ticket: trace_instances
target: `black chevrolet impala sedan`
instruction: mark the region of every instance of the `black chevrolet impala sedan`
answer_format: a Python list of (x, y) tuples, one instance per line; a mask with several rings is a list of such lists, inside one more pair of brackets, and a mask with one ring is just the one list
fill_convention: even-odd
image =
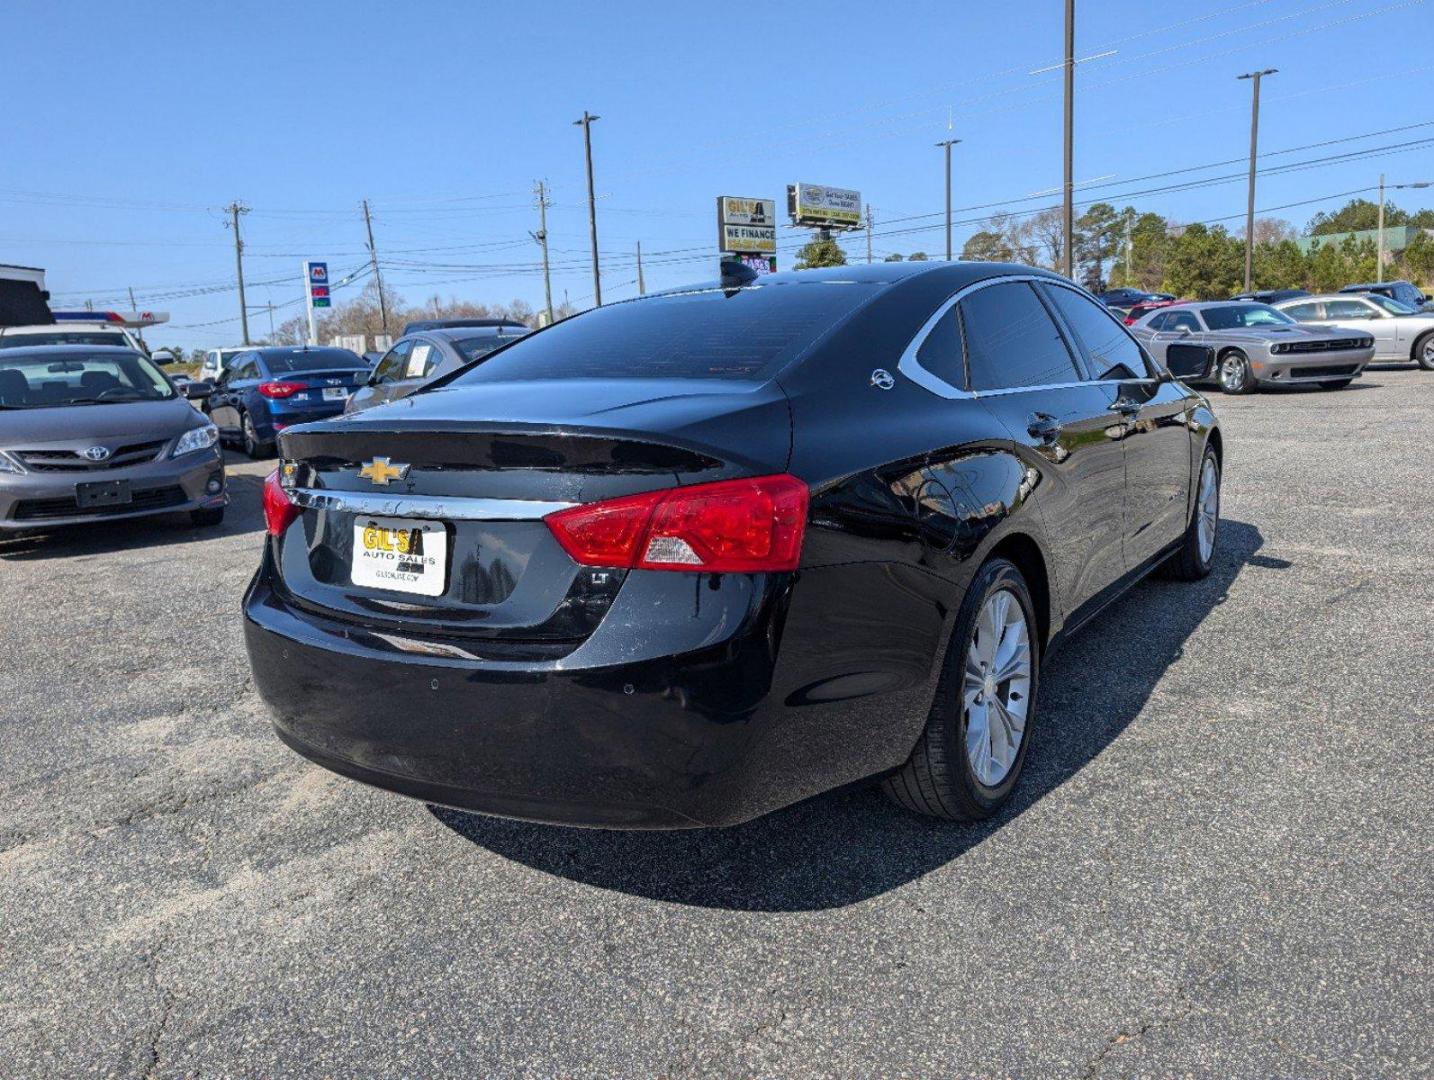
[(627, 829), (733, 825), (835, 786), (875, 776), (908, 809), (957, 820), (988, 816), (1009, 797), (1037, 735), (1041, 662), (1063, 639), (1153, 568), (1190, 580), (1208, 573), (1216, 547), (1223, 440), (1208, 402), (1177, 379), (1208, 374), (1208, 351), (1183, 345), (1158, 366), (1101, 303), (1056, 275), (1010, 264), (924, 263), (817, 270), (684, 289), (597, 309), (535, 333), (399, 402), (285, 431), (264, 498), (268, 540), (243, 606), (251, 665), (281, 738), (299, 753), (345, 776), (439, 804), (541, 821)]

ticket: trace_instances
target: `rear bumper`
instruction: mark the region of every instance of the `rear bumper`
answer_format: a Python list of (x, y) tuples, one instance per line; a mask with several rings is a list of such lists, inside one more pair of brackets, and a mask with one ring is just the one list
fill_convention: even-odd
[[(930, 706), (936, 645), (943, 635), (937, 605), (917, 599), (923, 610), (892, 614), (908, 640), (901, 649), (873, 650), (872, 606), (863, 568), (830, 568), (793, 583), (789, 576), (723, 575), (720, 584), (684, 574), (688, 609), (702, 625), (637, 636), (628, 613), (615, 608), (586, 642), (561, 660), (514, 662), (463, 657), (458, 646), (440, 647), (319, 618), (292, 605), (276, 590), (268, 554), (244, 601), (246, 642), (257, 688), (271, 709), (277, 733), (294, 750), (337, 773), (416, 798), (480, 812), (562, 824), (618, 828), (681, 828), (737, 824), (819, 792), (894, 767), (908, 755)], [(622, 591), (637, 613), (653, 619), (653, 600), (630, 580)], [(890, 571), (872, 567), (870, 587), (890, 591)], [(849, 576), (845, 590), (829, 574)]]
[[(50, 472), (0, 477), (0, 531), (28, 530), (124, 519), (226, 506), (229, 500), (222, 455), (217, 448), (172, 459), (166, 458), (126, 468), (88, 472)], [(133, 502), (85, 512), (76, 504), (76, 484), (110, 481), (127, 481)], [(210, 482), (217, 479), (219, 491), (209, 491)]]

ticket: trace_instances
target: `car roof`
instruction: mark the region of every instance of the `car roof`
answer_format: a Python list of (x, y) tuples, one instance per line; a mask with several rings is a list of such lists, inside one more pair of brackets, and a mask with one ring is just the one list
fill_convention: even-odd
[(1306, 302), (1326, 300), (1342, 300), (1359, 299), (1360, 296), (1341, 291), (1307, 295), (1280, 301), (1280, 304)]
[(851, 284), (892, 284), (920, 276), (941, 282), (954, 291), (988, 278), (1016, 275), (1042, 277), (1072, 285), (1070, 280), (1052, 271), (1020, 264), (974, 261), (909, 260), (897, 263), (850, 264), (845, 266), (786, 271), (758, 276), (738, 287), (720, 280), (688, 284), (617, 303), (639, 303), (658, 298), (733, 287), (753, 288), (801, 284), (840, 283)]
[(449, 340), (487, 336), (519, 336), (532, 332), (530, 328), (516, 324), (507, 324), (498, 326), (441, 327), (425, 330), (415, 330), (403, 338), (427, 336)]
[(1349, 284), (1338, 290), (1343, 293), (1362, 291), (1369, 291), (1383, 289), (1401, 285), (1413, 285), (1410, 282), (1401, 279), (1397, 280), (1375, 283)]
[(144, 356), (139, 350), (125, 346), (105, 345), (92, 345), (69, 343), (60, 343), (8, 348), (0, 351), (0, 359), (28, 355), (50, 356), (61, 357), (69, 354), (89, 356), (98, 355), (111, 355)]

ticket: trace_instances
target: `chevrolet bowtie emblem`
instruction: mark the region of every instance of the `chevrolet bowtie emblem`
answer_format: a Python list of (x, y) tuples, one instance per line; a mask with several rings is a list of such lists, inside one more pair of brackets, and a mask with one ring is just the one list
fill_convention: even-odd
[(407, 475), (411, 466), (407, 464), (393, 464), (388, 457), (376, 457), (363, 466), (359, 472), (359, 477), (366, 479), (379, 486), (387, 486), (391, 481), (404, 479)]

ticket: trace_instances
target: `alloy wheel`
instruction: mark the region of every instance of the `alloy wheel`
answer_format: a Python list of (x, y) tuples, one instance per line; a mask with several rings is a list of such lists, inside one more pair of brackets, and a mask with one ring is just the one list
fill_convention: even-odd
[(1018, 757), (1027, 720), (1032, 672), (1030, 634), (1023, 606), (1012, 591), (1004, 588), (992, 592), (984, 601), (966, 657), (962, 702), (966, 716), (966, 750), (968, 761), (977, 780), (986, 787), (997, 787), (1009, 774)]
[(242, 431), (244, 443), (244, 450), (247, 455), (252, 457), (256, 453), (258, 444), (257, 436), (251, 417), (246, 413), (243, 418), (242, 425)]
[(1197, 530), (1200, 556), (1202, 563), (1208, 563), (1213, 555), (1219, 516), (1219, 473), (1214, 457), (1207, 457), (1202, 470), (1197, 503)]
[(1230, 393), (1239, 392), (1245, 381), (1246, 361), (1243, 357), (1236, 354), (1230, 354), (1221, 362), (1220, 377), (1222, 389)]

